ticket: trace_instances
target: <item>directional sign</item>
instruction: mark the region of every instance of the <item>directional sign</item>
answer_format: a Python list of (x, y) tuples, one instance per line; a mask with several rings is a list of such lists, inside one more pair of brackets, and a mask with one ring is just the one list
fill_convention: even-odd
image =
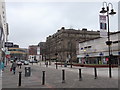
[(10, 51), (6, 51), (5, 54), (8, 55), (10, 54)]
[(6, 58), (10, 58), (10, 55), (6, 55)]
[(11, 42), (5, 42), (5, 47), (13, 47), (13, 43)]

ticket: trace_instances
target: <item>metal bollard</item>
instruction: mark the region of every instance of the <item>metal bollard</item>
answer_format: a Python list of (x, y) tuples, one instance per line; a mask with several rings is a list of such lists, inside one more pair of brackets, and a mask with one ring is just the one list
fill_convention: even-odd
[(82, 80), (81, 69), (79, 69), (79, 81), (81, 81)]
[(56, 69), (58, 69), (57, 62), (56, 63)]
[(65, 83), (65, 70), (62, 70), (62, 83)]
[(21, 73), (23, 72), (19, 72), (19, 82), (18, 86), (21, 86)]
[(42, 85), (45, 85), (45, 71), (41, 71), (43, 72), (42, 81)]
[(97, 79), (97, 72), (96, 67), (94, 67), (95, 77), (94, 79)]

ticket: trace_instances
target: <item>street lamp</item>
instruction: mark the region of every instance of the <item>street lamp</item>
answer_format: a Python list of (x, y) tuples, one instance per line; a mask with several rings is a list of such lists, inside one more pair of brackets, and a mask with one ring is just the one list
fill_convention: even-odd
[(102, 62), (98, 64), (104, 63), (103, 62), (102, 59), (103, 53), (101, 51), (99, 55), (100, 55), (100, 62)]
[(56, 59), (56, 70), (57, 68), (57, 57), (58, 53), (55, 53)]
[(82, 50), (84, 51), (84, 59), (83, 64), (85, 64), (86, 58), (86, 49)]
[(86, 62), (88, 65), (88, 62), (89, 58), (88, 60), (89, 54), (87, 52), (86, 57)]
[[(112, 43), (112, 41), (110, 41), (110, 37), (109, 24), (109, 15), (113, 15), (117, 13), (115, 12), (114, 11), (112, 3), (108, 3), (107, 5), (107, 2), (103, 2), (103, 7), (101, 11), (99, 12), (103, 14), (106, 13), (107, 13), (106, 17), (107, 15), (107, 19), (108, 27), (107, 25), (108, 33), (108, 41), (106, 41), (106, 45), (108, 45), (109, 55), (109, 77), (111, 78), (112, 77), (111, 72), (111, 57), (110, 59), (111, 52), (111, 48), (110, 47)], [(109, 12), (109, 8), (110, 4), (112, 9), (111, 8), (111, 12)], [(104, 3), (106, 6), (106, 11), (104, 5)]]

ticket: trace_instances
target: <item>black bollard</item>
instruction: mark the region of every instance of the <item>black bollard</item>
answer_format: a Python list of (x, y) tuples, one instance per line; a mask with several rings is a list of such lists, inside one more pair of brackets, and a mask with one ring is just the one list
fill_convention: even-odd
[(18, 86), (21, 86), (21, 73), (23, 72), (19, 72), (19, 82)]
[(79, 81), (81, 81), (82, 80), (81, 69), (79, 69)]
[(42, 83), (42, 85), (45, 85), (45, 71), (43, 71)]
[(97, 72), (96, 67), (94, 67), (95, 77), (94, 79), (97, 79)]
[(62, 83), (65, 83), (65, 70), (62, 70)]
[(56, 63), (56, 69), (58, 69), (57, 62)]

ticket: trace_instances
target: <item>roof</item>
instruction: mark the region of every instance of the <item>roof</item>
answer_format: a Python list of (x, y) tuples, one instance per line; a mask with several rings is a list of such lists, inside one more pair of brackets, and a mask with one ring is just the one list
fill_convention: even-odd
[[(103, 37), (97, 37), (92, 39), (81, 41), (78, 43), (83, 43), (84, 42), (93, 40), (98, 39)], [(118, 32), (111, 32), (111, 36), (112, 35), (120, 33), (120, 31), (116, 31)]]

